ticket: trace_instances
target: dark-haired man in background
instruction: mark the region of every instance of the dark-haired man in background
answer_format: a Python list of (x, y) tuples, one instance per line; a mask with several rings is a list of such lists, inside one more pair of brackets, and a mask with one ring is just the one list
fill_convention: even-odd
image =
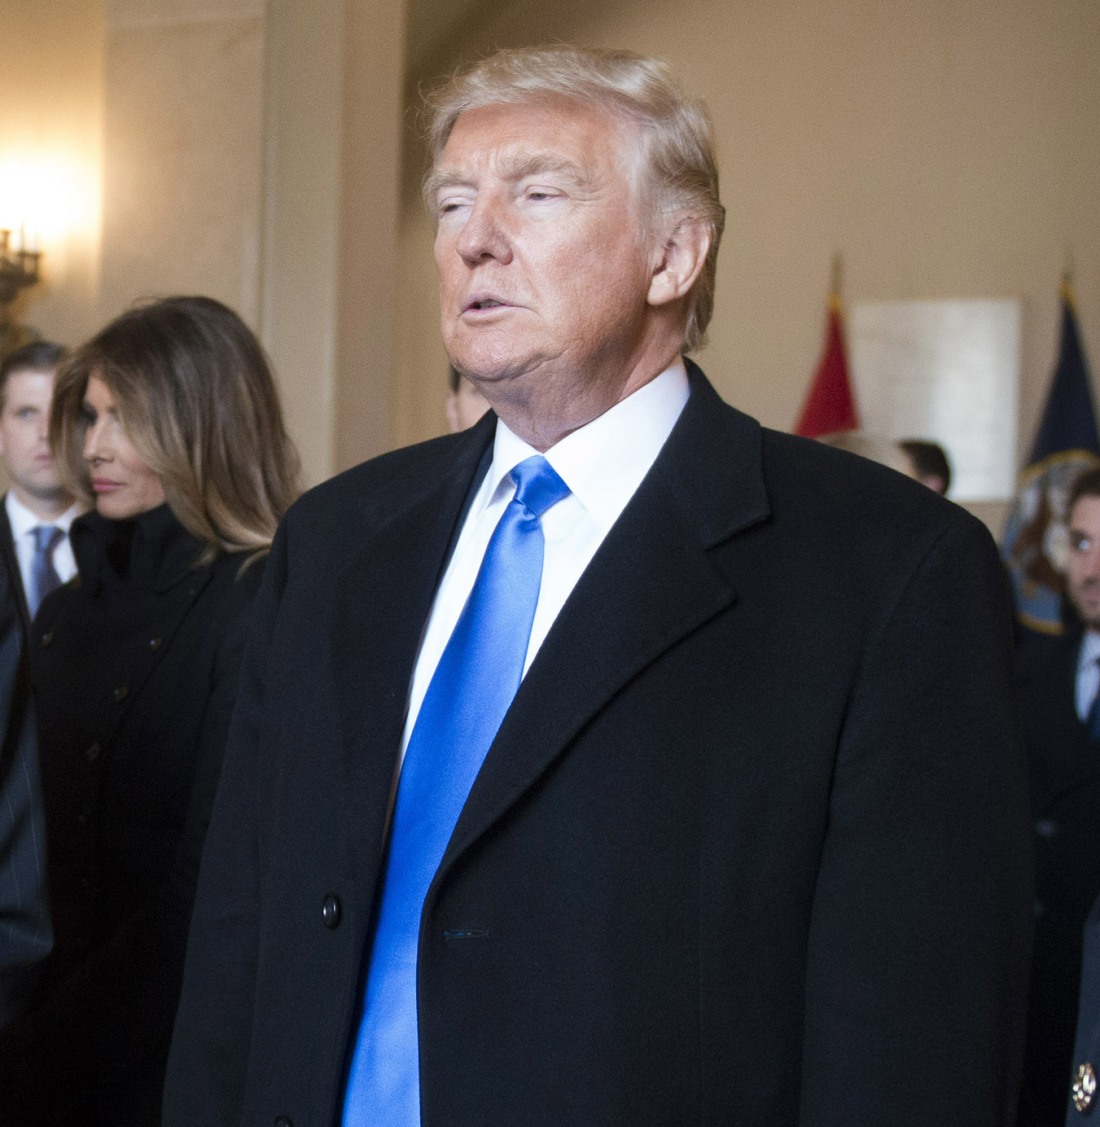
[(36, 741), (25, 660), (30, 623), (42, 597), (76, 572), (67, 532), (79, 509), (61, 486), (47, 439), (49, 411), (56, 368), (65, 354), (61, 345), (37, 340), (18, 349), (0, 361), (0, 458), (8, 472), (11, 487), (0, 506), (0, 1029), (23, 1009), (53, 942), (45, 879), (45, 842)]
[(16, 597), (25, 631), (46, 594), (75, 574), (76, 566), (69, 540), (69, 528), (81, 510), (61, 484), (48, 439), (49, 414), (57, 368), (66, 350), (49, 341), (36, 341), (17, 349), (0, 363), (0, 455), (11, 483), (0, 510), (0, 550), (5, 553), (12, 571), (18, 578)]
[[(1020, 700), (1031, 779), (1036, 861), (1036, 926), (1020, 1127), (1058, 1127), (1064, 1119), (1073, 1064), (1100, 1065), (1095, 1043), (1082, 1047), (1078, 1061), (1073, 1060), (1073, 1042), (1081, 977), (1082, 929), (1100, 889), (1100, 468), (1080, 475), (1070, 491), (1067, 506), (1066, 589), (1079, 626), (1044, 645), (1030, 645), (1023, 653)], [(1094, 975), (1081, 994), (1081, 1029), (1094, 1040), (1100, 1006)], [(1089, 1111), (1095, 1101), (1082, 1098), (1082, 1111)], [(1093, 922), (1085, 935), (1097, 931)]]
[(902, 439), (897, 444), (908, 461), (911, 476), (941, 495), (946, 496), (950, 488), (952, 476), (950, 464), (945, 451), (940, 444), (928, 440), (918, 439)]

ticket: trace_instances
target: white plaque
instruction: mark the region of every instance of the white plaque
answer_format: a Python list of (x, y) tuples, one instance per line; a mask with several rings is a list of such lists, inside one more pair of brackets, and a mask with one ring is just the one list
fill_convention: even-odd
[(855, 396), (863, 430), (896, 439), (913, 438), (937, 441), (946, 451), (954, 473), (950, 496), (959, 501), (1001, 500), (1013, 496), (1016, 482), (1016, 430), (1020, 353), (1021, 307), (1018, 299), (866, 302), (853, 304), (848, 325), (848, 342)]

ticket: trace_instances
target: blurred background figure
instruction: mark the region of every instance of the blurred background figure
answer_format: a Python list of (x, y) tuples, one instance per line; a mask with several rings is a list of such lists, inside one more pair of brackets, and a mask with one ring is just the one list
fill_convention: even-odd
[(460, 374), (452, 364), (448, 372), (449, 391), (446, 403), (447, 420), (451, 433), (457, 433), (474, 425), (489, 409), (489, 404), (478, 389)]
[(47, 341), (34, 341), (8, 355), (0, 366), (0, 456), (12, 484), (0, 509), (0, 547), (18, 581), (15, 588), (16, 604), (26, 632), (43, 597), (76, 574), (76, 566), (69, 540), (70, 526), (82, 508), (60, 482), (59, 471), (48, 441), (49, 413), (57, 368), (66, 353), (61, 345)]
[(951, 467), (945, 451), (941, 445), (932, 441), (919, 439), (904, 439), (896, 443), (908, 460), (908, 474), (940, 494), (946, 496), (951, 486)]
[(883, 436), (857, 430), (842, 430), (831, 432), (817, 436), (816, 440), (832, 447), (850, 452), (887, 466), (910, 477), (908, 462), (897, 444)]
[(1100, 525), (1100, 468), (1079, 475), (1070, 492), (1067, 509), (1068, 547), (1066, 562), (1066, 590), (1080, 622), (1076, 627), (1022, 650), (1019, 700), (1030, 772), (1036, 863), (1036, 921), (1020, 1127), (1060, 1126), (1065, 1115), (1072, 1060), (1082, 946), (1082, 928), (1100, 888)]
[(24, 1009), (51, 945), (51, 930), (45, 888), (45, 841), (37, 760), (34, 720), (25, 665), (25, 636), (18, 607), (18, 579), (6, 553), (0, 553), (0, 1032)]
[(279, 519), (297, 493), (298, 459), (286, 434), (272, 375), (258, 342), (233, 311), (211, 299), (184, 296), (131, 309), (76, 351), (60, 370), (49, 435), (67, 485), (96, 509), (75, 521), (71, 537), (82, 580), (47, 596), (33, 628), (31, 667), (36, 694), (55, 944), (31, 1011), (0, 1037), (0, 1121), (8, 1127), (156, 1125), (159, 1121), (163, 1071), (178, 995), (197, 870), (237, 688), (240, 658), (265, 555)]

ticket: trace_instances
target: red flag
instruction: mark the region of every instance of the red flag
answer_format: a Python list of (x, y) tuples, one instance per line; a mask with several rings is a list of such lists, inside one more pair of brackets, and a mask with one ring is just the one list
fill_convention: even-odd
[(835, 292), (830, 296), (825, 349), (805, 401), (794, 433), (808, 437), (813, 437), (837, 431), (858, 429), (860, 424), (850, 383), (844, 338), (843, 311), (839, 295)]

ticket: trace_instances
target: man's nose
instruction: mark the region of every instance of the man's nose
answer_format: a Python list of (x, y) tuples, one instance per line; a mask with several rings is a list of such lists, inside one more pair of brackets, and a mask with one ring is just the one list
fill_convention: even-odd
[(1091, 549), (1085, 553), (1082, 562), (1082, 570), (1085, 575), (1090, 578), (1100, 578), (1100, 548)]
[(496, 199), (482, 194), (474, 202), (458, 236), (456, 249), (465, 262), (472, 266), (486, 259), (493, 259), (503, 262), (511, 261), (511, 244), (505, 226), (502, 202)]

